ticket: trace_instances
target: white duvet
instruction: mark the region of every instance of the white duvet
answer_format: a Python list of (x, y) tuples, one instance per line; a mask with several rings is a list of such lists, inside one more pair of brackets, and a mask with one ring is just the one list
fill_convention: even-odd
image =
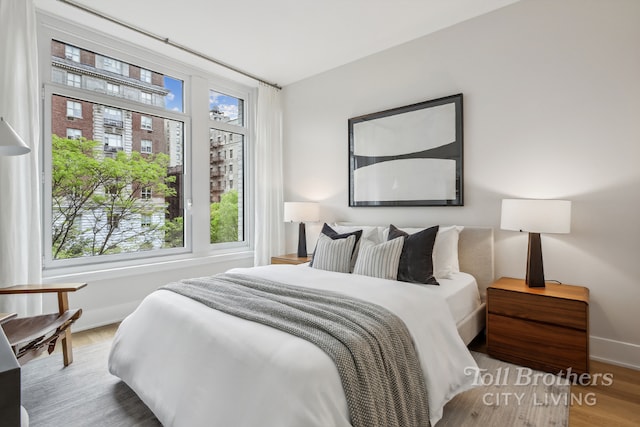
[[(115, 336), (109, 359), (109, 370), (129, 385), (155, 414), (164, 426), (189, 427), (253, 427), (257, 426), (300, 427), (350, 427), (346, 400), (334, 362), (321, 349), (306, 341), (267, 326), (231, 316), (169, 291), (159, 290), (146, 297), (138, 308), (122, 322)], [(376, 303), (392, 311), (405, 322), (415, 342), (427, 383), (431, 423), (435, 424), (442, 416), (443, 406), (455, 395), (472, 387), (472, 377), (465, 374), (465, 368), (477, 366), (458, 334), (452, 315), (443, 297), (423, 286), (356, 275), (329, 272), (301, 266), (285, 265), (272, 265), (245, 269), (236, 269), (231, 272), (254, 275), (299, 286), (328, 289)]]

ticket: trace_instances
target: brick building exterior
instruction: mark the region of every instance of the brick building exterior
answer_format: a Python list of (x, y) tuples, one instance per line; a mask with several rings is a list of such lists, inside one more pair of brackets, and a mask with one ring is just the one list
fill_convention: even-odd
[[(145, 157), (162, 152), (170, 157), (168, 174), (177, 178), (172, 185), (177, 191), (177, 196), (166, 198), (162, 195), (134, 193), (137, 198), (151, 198), (159, 207), (167, 205), (169, 209), (159, 217), (154, 216), (152, 221), (157, 224), (183, 215), (182, 196), (182, 136), (182, 123), (155, 116), (57, 95), (52, 95), (52, 133), (60, 137), (77, 138), (82, 137), (102, 143), (99, 149), (103, 157), (113, 157), (119, 150), (126, 153), (139, 152)], [(164, 108), (166, 96), (170, 91), (164, 87), (164, 75), (60, 42), (52, 41), (52, 82), (131, 101)], [(144, 226), (150, 218), (140, 218), (138, 226)], [(156, 242), (159, 248), (162, 244), (161, 235)]]

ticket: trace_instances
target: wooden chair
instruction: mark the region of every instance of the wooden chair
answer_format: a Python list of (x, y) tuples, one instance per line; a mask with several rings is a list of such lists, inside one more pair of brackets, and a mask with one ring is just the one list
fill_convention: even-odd
[(69, 284), (17, 285), (5, 288), (0, 288), (0, 295), (39, 293), (57, 293), (58, 301), (58, 313), (46, 314), (13, 319), (3, 322), (2, 327), (19, 363), (23, 365), (38, 356), (46, 349), (50, 355), (53, 351), (59, 337), (62, 341), (62, 346), (64, 366), (67, 366), (73, 362), (71, 334), (70, 326), (83, 314), (81, 309), (69, 310), (68, 297), (68, 292), (74, 292), (85, 287), (87, 283), (71, 283)]

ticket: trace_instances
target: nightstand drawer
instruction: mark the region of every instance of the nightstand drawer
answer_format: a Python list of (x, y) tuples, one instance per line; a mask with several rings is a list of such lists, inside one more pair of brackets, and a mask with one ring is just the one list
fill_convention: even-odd
[(582, 301), (533, 294), (500, 289), (488, 288), (488, 312), (496, 314), (558, 325), (581, 330), (586, 330), (588, 322), (588, 305)]
[(587, 331), (574, 330), (548, 324), (536, 323), (516, 318), (507, 317), (489, 313), (488, 318), (488, 332), (487, 343), (490, 355), (511, 362), (550, 372), (556, 373), (571, 367), (573, 372), (581, 373), (588, 372)]

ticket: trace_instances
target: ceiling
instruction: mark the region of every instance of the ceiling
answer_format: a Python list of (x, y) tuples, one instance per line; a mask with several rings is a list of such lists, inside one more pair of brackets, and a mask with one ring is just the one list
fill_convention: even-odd
[[(72, 0), (77, 3), (180, 44), (273, 83), (283, 86), (425, 35), (518, 1), (514, 0), (243, 0), (230, 1), (208, 0), (151, 0), (143, 1), (121, 0)], [(98, 19), (74, 7), (55, 0), (34, 0), (37, 8), (85, 24)], [(115, 32), (114, 25), (106, 22), (103, 30)]]

